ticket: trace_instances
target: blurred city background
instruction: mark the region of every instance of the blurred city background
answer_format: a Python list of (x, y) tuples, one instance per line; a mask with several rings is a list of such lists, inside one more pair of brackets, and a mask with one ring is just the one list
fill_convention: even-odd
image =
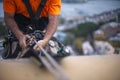
[[(56, 37), (61, 41), (62, 41), (65, 46), (70, 50), (72, 56), (73, 55), (92, 55), (115, 54), (120, 54), (120, 0), (62, 0), (62, 6), (60, 18), (57, 32), (53, 35)], [(3, 38), (7, 35), (4, 21), (4, 17), (2, 5), (2, 0), (0, 0), (0, 39), (3, 40)], [(2, 44), (1, 42), (0, 46)]]

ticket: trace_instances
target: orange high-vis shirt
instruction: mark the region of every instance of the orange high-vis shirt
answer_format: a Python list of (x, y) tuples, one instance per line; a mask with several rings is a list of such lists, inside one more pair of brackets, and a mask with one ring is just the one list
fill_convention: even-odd
[[(27, 9), (25, 5), (22, 0), (3, 0), (3, 8), (5, 13), (14, 14), (12, 13), (20, 14), (25, 15), (23, 16), (29, 17), (29, 14)], [(61, 6), (61, 0), (47, 0), (47, 2), (42, 11), (41, 16), (42, 17), (46, 17), (49, 15), (47, 14), (58, 15), (60, 14)], [(32, 6), (32, 10), (35, 14), (36, 12), (38, 7), (41, 1), (42, 0), (29, 0), (30, 2), (31, 8)]]

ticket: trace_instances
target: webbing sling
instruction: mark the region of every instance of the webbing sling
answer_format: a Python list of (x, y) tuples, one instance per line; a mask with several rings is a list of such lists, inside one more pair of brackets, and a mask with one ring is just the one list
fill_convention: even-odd
[(24, 4), (25, 4), (29, 14), (30, 16), (31, 22), (34, 26), (38, 21), (39, 19), (39, 17), (41, 14), (42, 10), (44, 7), (47, 1), (48, 0), (41, 0), (41, 2), (38, 7), (37, 10), (37, 11), (34, 15), (32, 9), (32, 8), (30, 4), (29, 0), (23, 0)]

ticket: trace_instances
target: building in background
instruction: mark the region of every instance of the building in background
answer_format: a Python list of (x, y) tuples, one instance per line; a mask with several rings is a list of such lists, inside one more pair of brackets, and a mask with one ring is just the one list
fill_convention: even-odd
[(115, 22), (112, 22), (108, 23), (104, 24), (106, 25), (101, 26), (101, 28), (94, 32), (94, 37), (97, 38), (99, 37), (104, 38), (109, 38), (114, 36), (119, 33), (120, 33), (120, 23)]

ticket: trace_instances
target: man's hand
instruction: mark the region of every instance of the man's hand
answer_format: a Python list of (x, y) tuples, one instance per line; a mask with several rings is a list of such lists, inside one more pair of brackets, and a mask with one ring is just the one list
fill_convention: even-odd
[[(37, 52), (40, 51), (40, 49), (38, 45), (40, 45), (41, 47), (45, 48), (48, 43), (48, 41), (45, 40), (40, 40), (37, 43), (33, 48), (35, 51), (37, 51)], [(37, 44), (39, 44), (37, 45)]]
[(19, 44), (22, 49), (28, 48), (27, 47), (26, 41), (31, 38), (30, 37), (29, 35), (21, 35), (23, 36), (19, 36)]

